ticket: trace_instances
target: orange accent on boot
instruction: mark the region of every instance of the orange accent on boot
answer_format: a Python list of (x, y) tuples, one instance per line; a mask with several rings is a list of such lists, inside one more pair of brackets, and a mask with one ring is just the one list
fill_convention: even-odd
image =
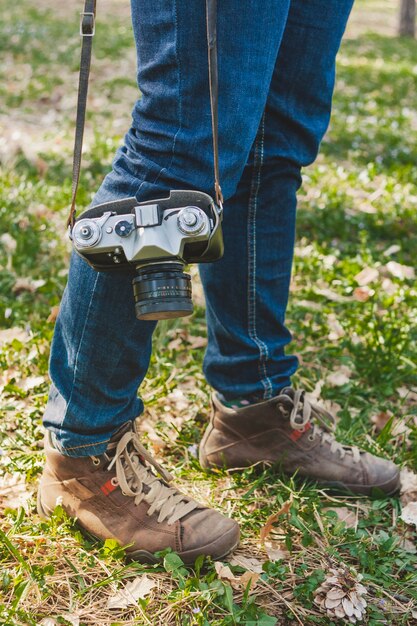
[(118, 483), (114, 484), (113, 479), (109, 479), (106, 483), (101, 486), (100, 488), (104, 495), (107, 496), (112, 492), (118, 487)]
[(290, 439), (295, 442), (296, 441), (306, 432), (311, 429), (311, 425), (309, 421), (302, 430), (294, 430), (290, 436)]

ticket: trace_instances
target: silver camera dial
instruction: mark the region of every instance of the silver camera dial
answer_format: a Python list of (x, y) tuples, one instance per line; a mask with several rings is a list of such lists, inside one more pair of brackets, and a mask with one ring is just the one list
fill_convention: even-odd
[(99, 225), (93, 220), (89, 219), (83, 219), (76, 223), (73, 229), (72, 234), (73, 239), (76, 246), (84, 248), (91, 247), (95, 245), (100, 241), (101, 237), (101, 229)]
[(207, 218), (204, 212), (197, 207), (190, 206), (182, 209), (179, 213), (177, 218), (177, 222), (179, 230), (184, 234), (189, 235), (194, 235), (200, 233), (204, 228), (206, 224)]

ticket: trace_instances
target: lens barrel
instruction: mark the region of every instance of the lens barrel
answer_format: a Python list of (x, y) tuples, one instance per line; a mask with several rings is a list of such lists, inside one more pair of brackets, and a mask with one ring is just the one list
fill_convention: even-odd
[(190, 315), (193, 311), (191, 281), (191, 277), (183, 272), (183, 265), (179, 263), (161, 263), (151, 264), (137, 269), (137, 275), (132, 281), (134, 294), (136, 317), (141, 320), (156, 320), (176, 318)]

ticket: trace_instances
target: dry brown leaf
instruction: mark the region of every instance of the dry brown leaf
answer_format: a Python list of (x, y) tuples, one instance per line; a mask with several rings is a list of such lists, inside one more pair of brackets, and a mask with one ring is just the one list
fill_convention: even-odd
[(242, 567), (250, 572), (257, 573), (262, 573), (263, 571), (262, 567), (262, 563), (257, 559), (253, 557), (247, 557), (243, 555), (239, 554), (235, 554), (229, 561), (231, 565)]
[(249, 591), (252, 591), (255, 587), (259, 579), (260, 575), (261, 574), (249, 571), (246, 571), (240, 578), (239, 576), (239, 581), (238, 583), (240, 587), (244, 590), (246, 590), (249, 584)]
[(53, 323), (55, 322), (57, 318), (59, 313), (60, 307), (61, 306), (57, 305), (51, 308), (47, 321), (49, 323)]
[(358, 285), (362, 287), (374, 281), (379, 277), (379, 271), (375, 268), (369, 267), (365, 267), (362, 271), (357, 274), (354, 278)]
[(417, 548), (414, 542), (409, 539), (407, 537), (403, 537), (398, 545), (404, 550), (409, 553), (414, 554), (417, 552)]
[(412, 389), (409, 389), (405, 387), (401, 387), (397, 389), (397, 393), (399, 394), (400, 398), (407, 400), (407, 402), (413, 403), (417, 403), (417, 392)]
[(289, 511), (293, 501), (293, 497), (291, 493), (290, 498), (285, 502), (279, 511), (269, 516), (265, 524), (261, 529), (260, 534), (260, 540), (263, 545), (265, 540), (274, 528), (274, 525), (282, 515), (286, 515)]
[(371, 421), (375, 426), (375, 428), (376, 432), (380, 432), (386, 425), (393, 415), (392, 411), (387, 410), (389, 411), (381, 411), (377, 414), (370, 417)]
[(352, 371), (349, 367), (342, 365), (339, 369), (335, 370), (326, 377), (326, 383), (332, 386), (341, 386), (349, 383), (351, 375), (352, 375)]
[(398, 287), (391, 279), (386, 277), (382, 281), (381, 287), (384, 292), (388, 295), (393, 295), (397, 292), (398, 288)]
[(0, 509), (17, 509), (20, 507), (26, 507), (31, 495), (27, 484), (20, 474), (6, 474), (0, 477)]
[(345, 332), (339, 321), (334, 313), (332, 313), (327, 316), (327, 323), (329, 330), (328, 339), (331, 341), (336, 341), (344, 336)]
[(356, 528), (357, 522), (357, 517), (356, 513), (347, 507), (328, 507), (322, 510), (327, 511), (331, 511), (335, 512), (337, 516), (340, 521), (344, 522), (347, 528)]
[(184, 347), (184, 338), (180, 336), (178, 336), (170, 341), (167, 346), (170, 351), (179, 350)]
[(12, 254), (14, 253), (17, 247), (17, 242), (9, 233), (5, 233), (0, 236), (0, 243), (4, 248), (7, 253)]
[(199, 336), (191, 336), (191, 335), (187, 337), (187, 341), (190, 345), (190, 348), (195, 349), (203, 348), (207, 346), (207, 337)]
[(184, 393), (181, 389), (177, 387), (166, 396), (166, 400), (170, 403), (174, 405), (176, 410), (181, 411), (189, 408), (189, 402), (186, 397)]
[(400, 517), (406, 524), (413, 525), (417, 527), (417, 502), (411, 501), (406, 504), (402, 510)]
[(269, 539), (266, 539), (263, 544), (269, 560), (272, 561), (285, 560), (290, 557), (290, 553), (282, 542)]
[(396, 278), (401, 279), (406, 279), (411, 280), (415, 278), (415, 271), (413, 267), (409, 266), (403, 265), (394, 261), (389, 261), (385, 266), (387, 270), (390, 274)]
[(222, 563), (216, 560), (215, 565), (215, 570), (219, 579), (222, 580), (232, 581), (236, 578), (229, 566), (225, 565)]
[(247, 571), (241, 576), (235, 576), (229, 567), (220, 562), (216, 561), (215, 564), (215, 569), (219, 579), (225, 581), (229, 582), (233, 589), (238, 590), (243, 590), (247, 588), (248, 584), (250, 585), (250, 590), (253, 590), (261, 574), (251, 571)]
[(53, 619), (49, 617), (42, 619), (40, 623), (39, 622), (40, 626), (56, 626), (57, 622)]
[(17, 340), (21, 342), (24, 342), (28, 340), (28, 334), (25, 329), (18, 327), (11, 328), (0, 330), (0, 346), (12, 341)]
[(19, 387), (25, 391), (30, 391), (46, 382), (46, 377), (44, 376), (34, 376), (24, 379), (19, 385)]
[(401, 490), (400, 491), (400, 500), (403, 506), (410, 502), (417, 501), (417, 474), (407, 468), (402, 468), (400, 475)]
[(330, 289), (324, 287), (322, 288), (317, 288), (315, 289), (315, 293), (324, 297), (331, 301), (338, 302), (347, 302), (351, 301), (351, 298), (347, 296), (344, 296)]
[[(392, 437), (398, 437), (403, 435), (406, 440), (411, 433), (411, 429), (408, 425), (409, 421), (413, 419), (413, 416), (404, 416), (402, 419), (394, 421), (393, 426), (391, 433)], [(407, 443), (411, 443), (408, 440)]]
[(401, 250), (401, 246), (397, 244), (393, 244), (383, 252), (384, 256), (390, 256), (394, 254), (395, 254)]
[(38, 289), (46, 284), (46, 281), (41, 279), (37, 280), (34, 280), (30, 278), (17, 278), (12, 288), (12, 293), (16, 295), (26, 292), (34, 293)]
[(142, 575), (127, 583), (126, 586), (108, 599), (107, 608), (111, 609), (122, 608), (126, 608), (131, 605), (136, 606), (138, 600), (146, 597), (157, 584), (157, 583), (146, 575)]
[(371, 289), (365, 285), (365, 286), (355, 288), (353, 292), (353, 295), (354, 299), (360, 302), (366, 302), (370, 297), (374, 295), (375, 291)]

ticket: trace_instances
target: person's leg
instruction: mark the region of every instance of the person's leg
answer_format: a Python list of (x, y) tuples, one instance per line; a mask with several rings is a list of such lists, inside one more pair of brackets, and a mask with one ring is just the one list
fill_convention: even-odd
[[(88, 531), (101, 539), (113, 537), (128, 548), (129, 557), (149, 562), (154, 560), (153, 553), (169, 547), (177, 551), (186, 563), (192, 563), (200, 553), (220, 559), (238, 544), (239, 525), (216, 511), (205, 508), (168, 485), (169, 477), (142, 445), (133, 419), (142, 406), (136, 396), (138, 386), (146, 373), (150, 353), (153, 324), (135, 320), (130, 276), (97, 274), (78, 258), (74, 257), (52, 347), (51, 366), (52, 387), (46, 415), (46, 463), (38, 493), (38, 512), (50, 516), (57, 502)], [(95, 203), (135, 195), (140, 200), (158, 197), (171, 188), (194, 188), (211, 193), (213, 184), (211, 130), (207, 73), (206, 27), (204, 2), (181, 2), (177, 0), (133, 0), (132, 6), (139, 65), (138, 83), (143, 95), (133, 111), (133, 125), (115, 159), (112, 171), (105, 180), (95, 199)], [(246, 0), (244, 12), (239, 0), (226, 0), (219, 4), (218, 26), (219, 34), (221, 113), (221, 162), (225, 195), (234, 193), (250, 151), (265, 104), (290, 0)], [(263, 47), (258, 50), (260, 38), (266, 38)]]
[(204, 366), (206, 380), (228, 401), (240, 397), (271, 398), (290, 383), (290, 378), (297, 368), (297, 357), (285, 354), (285, 347), (292, 338), (285, 325), (285, 313), (288, 299), (295, 234), (296, 192), (301, 182), (300, 169), (315, 159), (321, 140), (329, 122), (335, 70), (335, 59), (353, 0), (292, 0), (285, 31), (277, 60), (265, 109), (252, 150), (235, 195), (225, 203), (224, 218), (225, 255), (218, 263), (199, 266), (206, 297), (209, 341)]
[[(138, 83), (142, 94), (133, 111), (133, 124), (116, 156), (111, 173), (105, 179), (94, 200), (94, 204), (134, 195), (140, 200), (159, 197), (172, 188), (190, 188), (213, 193), (212, 143), (208, 85), (205, 10), (204, 2), (186, 3), (175, 0), (132, 0), (132, 14), (138, 57)], [(136, 390), (147, 372), (154, 324), (135, 320), (130, 275), (98, 274), (79, 258), (74, 256), (53, 340), (50, 373), (53, 382), (44, 421), (46, 428), (52, 431), (57, 448), (69, 456), (86, 456), (103, 452), (110, 437), (124, 421), (133, 419), (142, 409)], [(287, 15), (289, 0), (247, 0), (244, 12), (238, 0), (228, 0), (218, 4), (219, 85), (220, 97), (220, 152), (223, 189), (226, 198), (235, 192), (262, 116)]]
[(259, 462), (280, 463), (285, 471), (317, 480), (322, 484), (361, 494), (392, 494), (399, 488), (399, 472), (394, 463), (337, 442), (332, 434), (320, 428), (320, 423), (332, 417), (319, 407), (311, 404), (303, 391), (289, 388), (289, 380), (296, 367), (295, 357), (285, 356), (284, 349), (290, 338), (284, 323), (293, 253), (296, 199), (301, 167), (313, 161), (329, 121), (334, 78), (335, 58), (351, 7), (352, 0), (291, 0), (291, 6), (265, 110), (254, 146), (236, 195), (225, 207), (225, 256), (219, 263), (200, 267), (206, 294), (209, 329), (209, 344), (205, 362), (206, 378), (225, 399), (214, 393), (212, 418), (200, 445), (200, 462), (203, 467), (242, 468)]

